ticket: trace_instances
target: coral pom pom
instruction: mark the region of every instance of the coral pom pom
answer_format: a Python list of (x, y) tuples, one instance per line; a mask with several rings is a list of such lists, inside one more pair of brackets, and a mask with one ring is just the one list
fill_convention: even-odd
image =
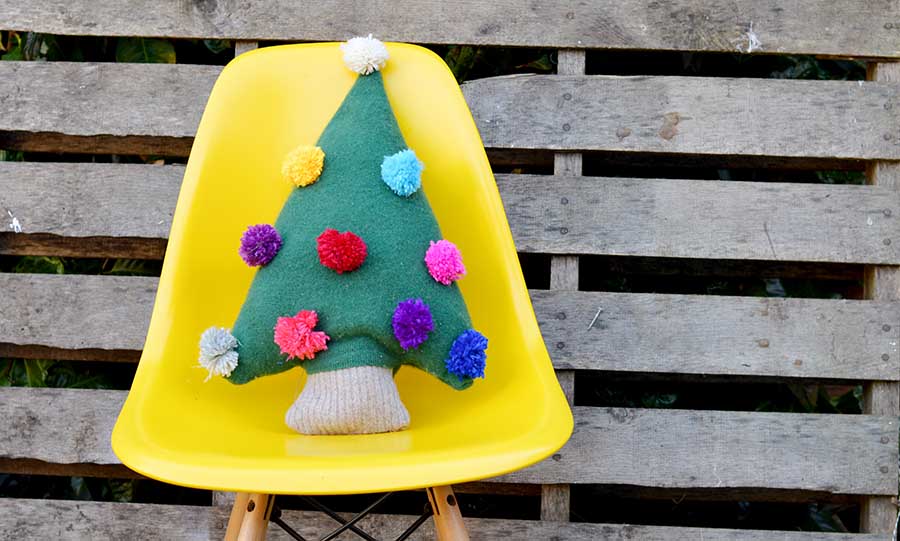
[(382, 179), (395, 194), (402, 197), (406, 197), (417, 191), (421, 185), (421, 175), (425, 165), (418, 159), (414, 151), (410, 149), (406, 149), (384, 158), (381, 167)]
[(463, 277), (467, 273), (459, 250), (452, 242), (445, 240), (440, 240), (437, 242), (431, 242), (424, 259), (430, 275), (438, 282), (447, 285)]
[(357, 73), (364, 75), (368, 75), (375, 71), (381, 70), (384, 66), (389, 57), (387, 49), (381, 41), (372, 37), (372, 33), (365, 37), (354, 37), (339, 46), (343, 52), (343, 59), (348, 68)]
[(420, 346), (428, 337), (428, 333), (434, 329), (433, 320), (429, 308), (421, 299), (407, 299), (398, 304), (392, 318), (392, 325), (395, 336), (404, 350), (408, 350)]
[(446, 360), (446, 367), (449, 372), (461, 378), (469, 378), (484, 377), (484, 371), (486, 364), (486, 350), (488, 343), (488, 339), (475, 330), (467, 330), (458, 336), (451, 347), (450, 355)]
[(209, 373), (205, 381), (209, 380), (212, 376), (229, 376), (238, 365), (238, 353), (235, 351), (239, 344), (235, 338), (228, 329), (216, 327), (209, 327), (201, 336), (199, 362), (202, 367), (207, 369)]
[(313, 359), (316, 353), (327, 349), (326, 343), (330, 338), (322, 331), (312, 331), (318, 321), (317, 312), (308, 310), (302, 310), (292, 317), (279, 317), (274, 330), (274, 341), (280, 348), (282, 354), (287, 354), (289, 359), (297, 358), (301, 360)]
[(328, 268), (333, 270), (340, 274), (354, 270), (361, 266), (367, 255), (367, 247), (364, 241), (357, 235), (349, 231), (341, 233), (333, 229), (329, 228), (317, 237), (317, 250), (321, 264)]
[(263, 266), (269, 263), (275, 256), (281, 248), (283, 241), (277, 230), (272, 226), (268, 224), (259, 224), (248, 227), (242, 236), (239, 250), (239, 254), (246, 264), (252, 267)]
[(323, 169), (324, 165), (325, 154), (321, 148), (316, 146), (301, 146), (288, 153), (282, 165), (282, 176), (288, 181), (299, 187), (305, 187), (317, 181)]

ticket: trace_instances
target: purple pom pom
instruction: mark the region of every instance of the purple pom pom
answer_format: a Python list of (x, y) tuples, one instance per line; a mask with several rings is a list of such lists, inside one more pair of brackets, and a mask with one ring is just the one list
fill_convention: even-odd
[(239, 250), (239, 254), (246, 264), (252, 267), (257, 267), (266, 265), (273, 259), (280, 249), (283, 241), (277, 230), (272, 226), (268, 224), (261, 224), (251, 226), (245, 231), (241, 238), (241, 244)]
[(417, 347), (428, 338), (428, 333), (434, 329), (433, 320), (429, 308), (421, 299), (407, 299), (398, 304), (392, 318), (393, 331), (395, 336), (404, 350)]
[(458, 336), (451, 347), (450, 355), (446, 360), (446, 367), (449, 372), (461, 378), (469, 378), (484, 377), (484, 371), (486, 364), (486, 350), (488, 343), (488, 339), (475, 330), (467, 330)]

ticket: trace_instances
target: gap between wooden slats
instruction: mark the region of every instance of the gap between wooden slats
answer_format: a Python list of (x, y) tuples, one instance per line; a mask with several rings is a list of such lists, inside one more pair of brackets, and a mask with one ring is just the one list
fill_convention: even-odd
[[(890, 533), (895, 530), (898, 519), (898, 496), (892, 497), (872, 497), (863, 499), (861, 510), (861, 531), (869, 533)], [(866, 266), (864, 286), (866, 298), (884, 301), (900, 301), (900, 266)], [(865, 413), (898, 417), (900, 413), (900, 382), (870, 382), (865, 385), (863, 400)], [(869, 184), (888, 187), (900, 191), (900, 162), (876, 162), (869, 163), (867, 171), (867, 180)], [(875, 81), (900, 83), (900, 63), (873, 63), (868, 66), (868, 79)], [(893, 333), (900, 340), (900, 321), (895, 321)], [(894, 238), (893, 242), (900, 242), (900, 238)]]
[[(566, 484), (541, 485), (541, 519), (553, 521), (569, 521), (571, 502), (570, 486)], [(550, 281), (550, 289), (577, 290), (579, 279), (579, 256), (564, 255), (551, 256)], [(562, 75), (584, 75), (586, 52), (582, 50), (562, 49), (558, 51), (557, 74)], [(580, 176), (582, 172), (582, 154), (558, 152), (554, 156), (554, 176)], [(574, 406), (574, 370), (562, 370), (557, 372), (560, 384), (570, 404)]]

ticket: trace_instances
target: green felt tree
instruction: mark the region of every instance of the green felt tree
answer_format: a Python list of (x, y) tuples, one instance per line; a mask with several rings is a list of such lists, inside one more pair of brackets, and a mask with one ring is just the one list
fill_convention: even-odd
[[(319, 178), (294, 179), (300, 186), (289, 195), (274, 226), (253, 226), (244, 236), (241, 254), (249, 264), (260, 265), (232, 330), (237, 362), (226, 379), (238, 385), (300, 366), (309, 374), (305, 388), (285, 419), (293, 429), (309, 434), (381, 432), (405, 428), (409, 420), (393, 382), (393, 374), (402, 364), (420, 368), (456, 389), (464, 389), (483, 373), (486, 339), (473, 330), (465, 303), (454, 280), (465, 273), (460, 263), (440, 257), (456, 248), (444, 240), (425, 194), (417, 188), (422, 165), (408, 149), (387, 98), (381, 72), (360, 75), (316, 144), (325, 157)], [(306, 148), (294, 153), (295, 164), (286, 164), (285, 171), (301, 177), (314, 167), (317, 150)], [(207, 353), (228, 350), (208, 346)], [(434, 261), (425, 262), (426, 252)]]

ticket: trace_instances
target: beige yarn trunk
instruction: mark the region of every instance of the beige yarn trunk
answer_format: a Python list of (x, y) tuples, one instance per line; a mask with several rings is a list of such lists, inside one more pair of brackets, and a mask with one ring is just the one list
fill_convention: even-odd
[(393, 371), (386, 367), (360, 366), (333, 371), (309, 374), (305, 386), (297, 399), (286, 414), (285, 421), (288, 426), (299, 433), (310, 435), (364, 434), (398, 431), (409, 427), (409, 413), (400, 399), (393, 377)]

